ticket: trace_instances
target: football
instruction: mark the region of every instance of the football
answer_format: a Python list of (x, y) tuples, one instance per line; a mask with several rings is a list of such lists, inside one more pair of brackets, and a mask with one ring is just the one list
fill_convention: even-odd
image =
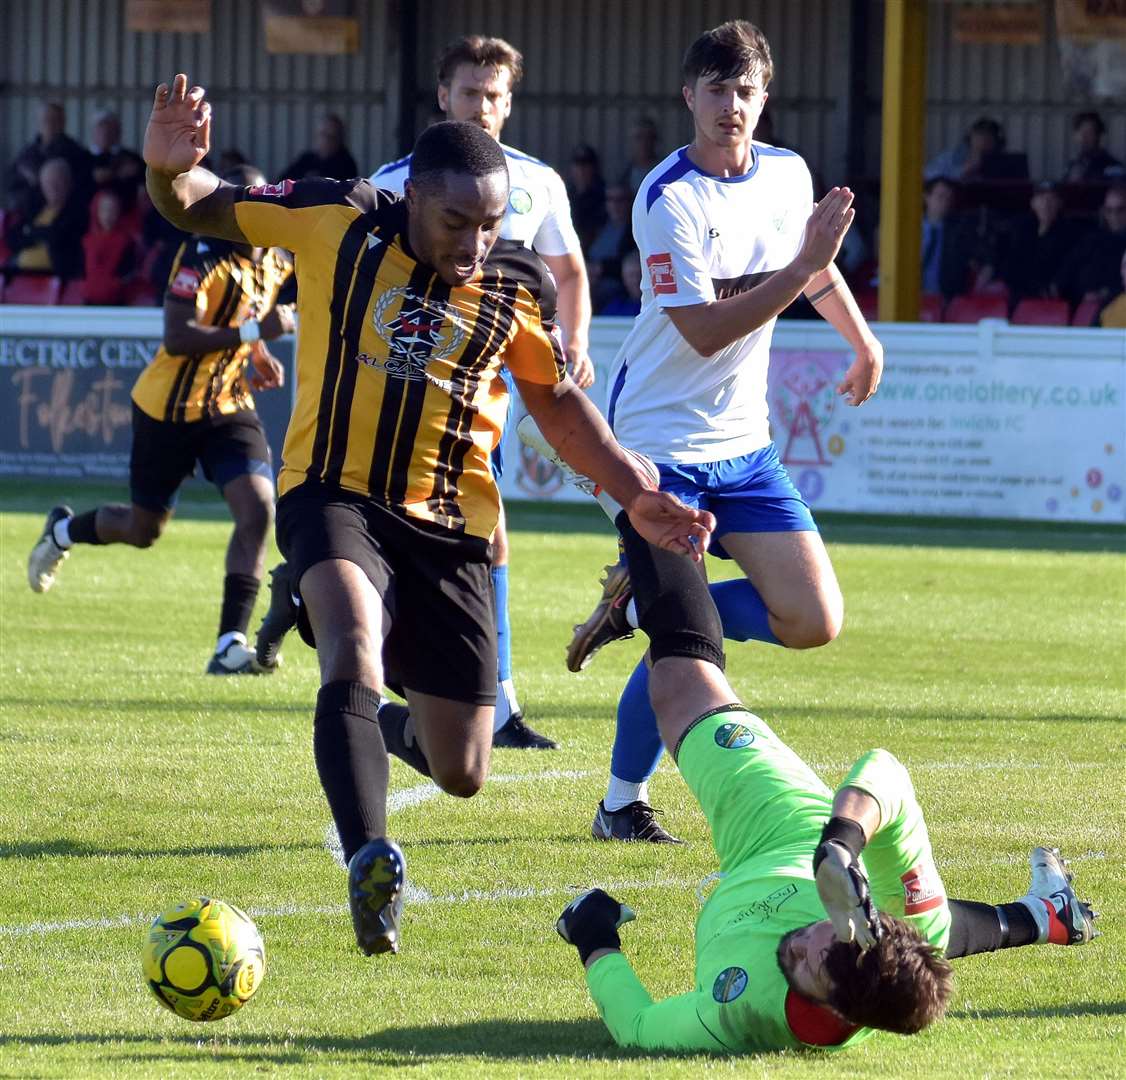
[(219, 900), (201, 898), (177, 904), (156, 918), (149, 929), (142, 956), (144, 978), (162, 1005), (186, 1019), (197, 1022), (218, 1020), (236, 1011), (256, 993), (264, 977), (266, 961), (263, 941), (253, 921), (239, 908)]

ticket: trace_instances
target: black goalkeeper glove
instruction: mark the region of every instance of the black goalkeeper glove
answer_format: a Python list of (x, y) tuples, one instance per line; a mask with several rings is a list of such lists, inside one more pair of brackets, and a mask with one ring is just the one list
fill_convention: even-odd
[(591, 954), (600, 949), (620, 949), (621, 945), (618, 928), (636, 917), (634, 912), (626, 905), (616, 900), (603, 890), (596, 888), (583, 893), (566, 907), (556, 923), (556, 930), (564, 941), (575, 946), (584, 965)]
[(855, 941), (862, 951), (866, 951), (879, 941), (882, 931), (877, 912), (872, 903), (868, 881), (858, 862), (858, 856), (865, 843), (863, 831), (856, 822), (835, 816), (825, 826), (813, 860), (814, 876), (820, 898), (839, 940), (845, 943)]

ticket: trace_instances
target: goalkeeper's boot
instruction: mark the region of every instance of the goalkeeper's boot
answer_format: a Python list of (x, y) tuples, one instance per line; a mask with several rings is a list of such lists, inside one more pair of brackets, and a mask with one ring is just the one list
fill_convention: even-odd
[(261, 673), (256, 661), (254, 651), (249, 649), (245, 641), (235, 638), (222, 649), (214, 653), (206, 668), (206, 675), (256, 675)]
[(573, 672), (579, 672), (585, 668), (599, 649), (611, 641), (633, 637), (634, 631), (627, 620), (627, 608), (632, 592), (628, 568), (624, 563), (619, 562), (607, 566), (601, 583), (603, 587), (602, 596), (590, 616), (582, 623), (575, 626), (573, 636), (567, 650), (567, 669)]
[(1032, 875), (1028, 892), (1020, 900), (1031, 912), (1039, 930), (1038, 942), (1062, 945), (1080, 945), (1099, 935), (1093, 924), (1099, 913), (1092, 910), (1088, 902), (1079, 900), (1072, 886), (1073, 876), (1056, 848), (1037, 847), (1031, 853), (1030, 860)]
[(405, 882), (405, 861), (402, 851), (394, 842), (381, 838), (368, 841), (353, 855), (348, 868), (349, 880), (348, 893), (354, 929), (358, 945), (366, 955), (389, 952), (397, 954), (399, 947), (399, 926)]
[(281, 663), (280, 649), (286, 634), (296, 626), (298, 613), (292, 592), (292, 584), (287, 563), (283, 562), (270, 571), (270, 604), (257, 633), (255, 651), (258, 665), (263, 672), (274, 672)]
[(69, 550), (63, 548), (55, 541), (53, 529), (56, 523), (67, 518), (73, 517), (73, 511), (65, 505), (58, 505), (49, 510), (42, 533), (31, 552), (28, 561), (28, 581), (32, 590), (39, 593), (47, 592), (54, 583), (59, 566), (69, 555)]
[(609, 811), (605, 808), (604, 802), (600, 801), (591, 829), (593, 838), (601, 840), (633, 841), (669, 844), (680, 844), (684, 842), (664, 829), (655, 818), (661, 812), (643, 801), (637, 800), (617, 810)]
[(558, 743), (538, 732), (525, 722), (522, 711), (511, 714), (505, 724), (493, 734), (492, 743), (494, 748), (548, 750), (558, 749)]

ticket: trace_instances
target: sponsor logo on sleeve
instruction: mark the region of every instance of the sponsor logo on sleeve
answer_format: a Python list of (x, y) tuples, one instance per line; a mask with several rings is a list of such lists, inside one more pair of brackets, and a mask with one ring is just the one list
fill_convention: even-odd
[(712, 992), (714, 1000), (720, 1003), (728, 1003), (739, 997), (745, 991), (748, 981), (748, 976), (744, 969), (737, 967), (730, 967), (720, 972), (713, 984)]
[(169, 292), (174, 296), (188, 298), (194, 298), (200, 286), (200, 275), (192, 269), (181, 267), (178, 271), (169, 288)]
[(286, 179), (277, 183), (269, 183), (251, 187), (248, 192), (251, 196), (262, 197), (284, 198), (290, 194), (294, 187), (294, 181)]
[(511, 189), (509, 200), (509, 205), (514, 213), (522, 215), (529, 213), (532, 209), (533, 205), (533, 199), (531, 193), (525, 189), (520, 187), (515, 187)]
[(678, 292), (678, 287), (670, 253), (655, 253), (647, 257), (646, 262), (649, 272), (652, 289), (655, 294), (674, 294)]
[(942, 883), (932, 860), (917, 865), (901, 876), (901, 880), (903, 884), (905, 897), (905, 907), (904, 912), (906, 916), (917, 915), (939, 908), (945, 901), (945, 895)]

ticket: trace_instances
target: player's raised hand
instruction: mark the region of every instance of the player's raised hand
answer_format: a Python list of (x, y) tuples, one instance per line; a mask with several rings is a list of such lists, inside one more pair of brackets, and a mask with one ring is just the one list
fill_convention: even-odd
[(646, 540), (656, 546), (699, 561), (707, 550), (716, 522), (711, 512), (697, 510), (686, 505), (669, 493), (656, 490), (644, 490), (634, 498), (627, 510), (628, 517), (635, 530)]
[(878, 942), (881, 932), (878, 915), (872, 903), (868, 882), (856, 859), (843, 844), (830, 839), (819, 846), (814, 858), (814, 876), (819, 895), (838, 939), (846, 943), (855, 941), (862, 951), (866, 951)]
[(849, 188), (834, 187), (817, 203), (807, 222), (801, 246), (793, 262), (810, 276), (826, 269), (835, 259), (843, 239), (855, 216), (855, 211), (852, 207), (854, 196)]
[(193, 86), (189, 89), (187, 76), (181, 73), (176, 75), (170, 88), (166, 83), (157, 87), (153, 107), (144, 136), (143, 157), (147, 165), (155, 171), (173, 176), (188, 172), (202, 160), (209, 150), (211, 106), (205, 99), (203, 87)]

